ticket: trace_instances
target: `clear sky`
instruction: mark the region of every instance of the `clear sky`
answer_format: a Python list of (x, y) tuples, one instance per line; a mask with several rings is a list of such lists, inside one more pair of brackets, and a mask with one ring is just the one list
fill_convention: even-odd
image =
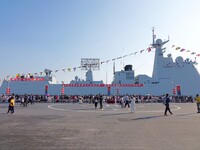
[[(189, 53), (178, 52), (171, 48), (172, 45), (176, 45), (198, 53), (200, 49), (199, 41), (200, 39), (200, 1), (198, 0), (105, 0), (12, 0), (6, 1), (0, 0), (0, 51), (1, 55), (0, 64), (0, 76), (1, 80), (7, 76), (13, 77), (18, 73), (38, 73), (42, 71), (46, 68), (53, 70), (60, 70), (54, 74), (59, 82), (61, 81), (70, 82), (76, 75), (84, 79), (85, 77), (85, 72), (78, 69), (74, 72), (63, 72), (61, 69), (71, 68), (80, 66), (81, 58), (100, 58), (101, 62), (139, 51), (145, 49), (152, 43), (152, 35), (151, 28), (155, 27), (156, 38), (167, 39), (170, 35), (170, 42), (166, 45), (167, 49), (165, 55), (171, 53), (174, 59), (179, 55), (185, 58), (189, 58), (194, 60), (194, 56)], [(115, 70), (121, 70), (124, 64), (132, 64), (136, 75), (141, 74), (146, 74), (151, 76), (153, 67), (154, 51), (130, 56), (120, 60), (115, 61)], [(108, 83), (112, 81), (113, 65), (112, 61), (101, 65), (100, 71), (94, 71), (94, 80), (102, 80), (106, 83), (106, 71)], [(200, 64), (200, 56), (196, 61)], [(198, 64), (197, 68), (200, 68)]]

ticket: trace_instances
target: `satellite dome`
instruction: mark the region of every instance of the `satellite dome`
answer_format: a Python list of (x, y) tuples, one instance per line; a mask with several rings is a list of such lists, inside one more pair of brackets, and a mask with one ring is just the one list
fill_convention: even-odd
[(161, 39), (157, 39), (156, 42), (156, 44), (162, 44), (162, 40)]
[(178, 57), (177, 57), (175, 61), (178, 63), (182, 63), (183, 62), (183, 58), (180, 56)]

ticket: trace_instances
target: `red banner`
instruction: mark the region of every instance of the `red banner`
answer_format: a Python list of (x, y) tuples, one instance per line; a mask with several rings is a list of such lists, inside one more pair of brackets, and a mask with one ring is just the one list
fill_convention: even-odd
[(44, 78), (11, 78), (10, 81), (44, 81), (46, 79)]
[(61, 94), (64, 95), (64, 87), (62, 87), (61, 90)]
[(64, 87), (142, 87), (145, 85), (141, 84), (63, 84)]
[(176, 89), (174, 87), (173, 91), (173, 95), (176, 95)]
[(176, 86), (177, 94), (177, 95), (181, 95), (181, 86), (179, 85)]
[(10, 88), (6, 88), (6, 95), (10, 95)]
[(48, 85), (45, 85), (45, 95), (49, 94), (48, 93)]

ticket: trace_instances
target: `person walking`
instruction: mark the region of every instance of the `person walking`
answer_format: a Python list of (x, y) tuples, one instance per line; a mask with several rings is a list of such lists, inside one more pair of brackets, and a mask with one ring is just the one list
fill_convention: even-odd
[(129, 109), (130, 106), (129, 103), (129, 96), (127, 94), (124, 98), (125, 103), (124, 107), (124, 109), (127, 105)]
[(167, 116), (167, 112), (168, 110), (171, 115), (173, 114), (170, 109), (169, 104), (170, 101), (169, 94), (167, 93), (164, 99), (165, 110), (164, 115)]
[(103, 109), (103, 96), (99, 94), (99, 101), (100, 105), (99, 109)]
[(94, 98), (94, 101), (95, 109), (97, 109), (98, 103), (98, 97), (100, 96), (96, 95)]
[(195, 100), (196, 101), (197, 109), (197, 113), (200, 113), (200, 97), (197, 93), (196, 95)]
[(12, 95), (9, 99), (8, 101), (9, 103), (7, 114), (8, 113), (11, 111), (12, 115), (14, 112), (15, 98), (13, 93)]
[(135, 97), (134, 94), (131, 98), (130, 108), (131, 112), (131, 113), (135, 113)]

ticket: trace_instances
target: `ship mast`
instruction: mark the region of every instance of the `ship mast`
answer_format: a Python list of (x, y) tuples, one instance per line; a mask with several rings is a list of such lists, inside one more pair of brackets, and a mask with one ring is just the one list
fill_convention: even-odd
[(152, 47), (155, 48), (155, 51), (154, 64), (152, 78), (158, 81), (162, 78), (165, 78), (166, 77), (166, 73), (164, 72), (165, 68), (163, 67), (165, 62), (165, 59), (163, 55), (164, 51), (163, 53), (163, 48), (162, 48), (164, 44), (167, 44), (165, 43), (169, 42), (169, 37), (167, 41), (162, 41), (161, 39), (157, 39), (155, 42), (156, 35), (155, 37), (154, 30), (154, 28), (152, 28), (152, 34), (153, 42)]
[(152, 27), (152, 33), (153, 45), (155, 44), (154, 37), (154, 27)]
[(152, 27), (152, 40), (153, 38), (152, 46), (155, 48), (156, 45), (155, 42), (156, 35), (154, 33), (154, 29), (156, 28)]

